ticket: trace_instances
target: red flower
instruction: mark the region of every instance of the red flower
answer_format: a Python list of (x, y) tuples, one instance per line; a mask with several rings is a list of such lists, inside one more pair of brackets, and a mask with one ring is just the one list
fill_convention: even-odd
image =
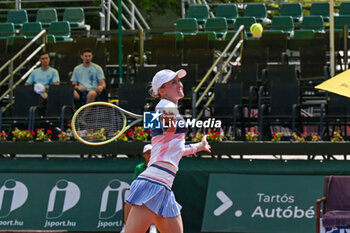
[(141, 135), (143, 135), (146, 134), (142, 131), (138, 133)]
[(52, 131), (51, 130), (47, 130), (48, 135), (49, 134), (52, 134)]
[(129, 133), (128, 131), (128, 136), (134, 136), (133, 132), (131, 130)]
[(33, 135), (35, 135), (35, 132), (31, 131), (30, 133)]
[(148, 130), (145, 132), (150, 133), (153, 131), (151, 129), (146, 129)]
[(66, 125), (68, 126), (66, 127), (71, 127), (71, 123), (70, 123)]
[(30, 133), (30, 132), (27, 128), (26, 132)]
[(95, 130), (91, 129), (89, 130), (92, 132)]

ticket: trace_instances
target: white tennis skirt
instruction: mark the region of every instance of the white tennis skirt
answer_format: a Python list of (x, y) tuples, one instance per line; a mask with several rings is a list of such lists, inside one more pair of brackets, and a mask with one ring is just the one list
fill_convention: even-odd
[(181, 210), (182, 206), (176, 202), (174, 194), (167, 186), (162, 184), (155, 181), (144, 178), (138, 178), (132, 182), (129, 195), (126, 201), (130, 204), (139, 205), (139, 206), (144, 205), (157, 215), (168, 218), (169, 217), (175, 217), (179, 215)]

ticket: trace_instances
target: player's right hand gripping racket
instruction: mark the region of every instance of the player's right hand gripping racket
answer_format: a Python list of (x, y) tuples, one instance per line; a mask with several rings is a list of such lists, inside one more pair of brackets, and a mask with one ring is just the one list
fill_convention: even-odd
[(76, 139), (85, 144), (90, 145), (103, 145), (111, 142), (116, 140), (120, 136), (131, 127), (137, 124), (142, 121), (142, 115), (135, 114), (125, 110), (113, 104), (105, 102), (94, 102), (84, 105), (77, 110), (73, 116), (72, 121), (72, 130), (74, 135)]

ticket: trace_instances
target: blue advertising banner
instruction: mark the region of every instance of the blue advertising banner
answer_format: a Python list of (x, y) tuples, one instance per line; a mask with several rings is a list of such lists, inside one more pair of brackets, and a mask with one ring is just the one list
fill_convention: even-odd
[(256, 233), (260, 232), (277, 233), (306, 233), (315, 232), (316, 217), (315, 213), (316, 203), (316, 199), (321, 197), (323, 193), (323, 176), (301, 176), (295, 175), (291, 176), (285, 175), (278, 176), (274, 175), (250, 175), (228, 174), (211, 174), (210, 176), (206, 199), (205, 210), (202, 225), (202, 232), (252, 232)]
[(129, 189), (132, 177), (132, 174), (114, 174), (110, 173), (100, 174), (93, 173), (85, 174), (71, 174), (67, 173), (57, 174), (41, 174), (28, 173), (26, 174), (0, 174), (0, 229), (17, 229), (57, 230), (64, 229), (70, 231), (120, 231), (122, 223), (123, 191)]

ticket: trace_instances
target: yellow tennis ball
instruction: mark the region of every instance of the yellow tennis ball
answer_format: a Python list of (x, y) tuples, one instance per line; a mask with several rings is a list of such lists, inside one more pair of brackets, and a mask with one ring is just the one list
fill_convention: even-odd
[(263, 30), (263, 28), (261, 24), (259, 23), (255, 23), (251, 25), (250, 30), (250, 31), (254, 36), (258, 36), (262, 34)]

